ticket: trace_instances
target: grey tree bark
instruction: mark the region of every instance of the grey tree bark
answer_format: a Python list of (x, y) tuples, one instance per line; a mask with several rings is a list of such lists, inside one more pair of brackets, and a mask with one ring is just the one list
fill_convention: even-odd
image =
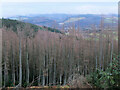
[[(8, 60), (8, 57), (7, 57), (7, 50), (6, 50), (7, 48), (6, 42), (4, 42), (4, 47), (6, 48), (4, 49), (4, 56), (6, 57), (4, 58), (4, 87), (6, 87), (6, 84), (8, 80), (8, 68), (7, 68), (7, 60)], [(6, 55), (6, 56), (5, 55)]]
[(12, 58), (12, 80), (15, 87), (15, 66), (14, 53), (14, 49), (11, 41), (11, 46), (12, 56), (11, 60)]
[(27, 84), (29, 84), (29, 60), (28, 47), (28, 43), (26, 38), (26, 70), (27, 68), (26, 80)]
[(0, 29), (0, 89), (2, 86), (2, 29)]
[(19, 87), (23, 86), (22, 85), (22, 49), (21, 45), (22, 39), (21, 41), (22, 34), (21, 36), (21, 31), (19, 31)]

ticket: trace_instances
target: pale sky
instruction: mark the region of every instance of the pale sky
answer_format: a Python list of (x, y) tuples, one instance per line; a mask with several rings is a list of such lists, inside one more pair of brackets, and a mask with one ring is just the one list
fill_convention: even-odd
[(3, 2), (118, 2), (120, 0), (0, 0)]
[(118, 1), (120, 0), (2, 0), (0, 6), (0, 14), (2, 14), (2, 17), (9, 17), (19, 15), (23, 16), (22, 15), (39, 14), (55, 14), (59, 13), (70, 14), (117, 14), (118, 10)]

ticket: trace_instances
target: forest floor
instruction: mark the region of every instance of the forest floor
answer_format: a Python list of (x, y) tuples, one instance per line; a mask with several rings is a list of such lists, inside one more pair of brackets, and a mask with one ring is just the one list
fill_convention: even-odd
[[(30, 90), (33, 89), (31, 90), (42, 89), (47, 89), (51, 90), (56, 89), (61, 89), (59, 90), (63, 89), (67, 89), (65, 90), (72, 89), (77, 89), (68, 85), (63, 85), (65, 86), (34, 86), (23, 88), (24, 87), (19, 88), (13, 87), (7, 87), (2, 89), (3, 90), (15, 90), (13, 89), (18, 90)], [(80, 87), (77, 88), (80, 89), (78, 88), (83, 89), (87, 88), (85, 89), (89, 88), (90, 90), (91, 86), (90, 88), (87, 84), (87, 86), (82, 87), (84, 86)], [(0, 90), (1, 90), (1, 89), (0, 89)]]
[(25, 87), (18, 88), (20, 87), (8, 87), (1, 89), (4, 90), (14, 90), (12, 89), (19, 90), (25, 90), (28, 89), (26, 90), (32, 89), (32, 90), (36, 89), (34, 90), (39, 89), (47, 89), (51, 90), (56, 89), (61, 89), (59, 90), (64, 89), (76, 89), (76, 88), (81, 90), (82, 89), (89, 89), (87, 88), (92, 89), (93, 87), (90, 83), (89, 84), (87, 80), (84, 76), (80, 75), (82, 76), (76, 76), (78, 75), (75, 76), (74, 74), (74, 79), (69, 79), (69, 81), (66, 85), (62, 85), (48, 86), (31, 86), (24, 88)]

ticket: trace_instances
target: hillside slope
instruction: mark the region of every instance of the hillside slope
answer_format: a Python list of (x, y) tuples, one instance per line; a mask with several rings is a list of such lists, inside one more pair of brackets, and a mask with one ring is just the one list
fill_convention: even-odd
[(0, 19), (0, 22), (2, 22), (2, 27), (11, 28), (12, 28), (12, 29), (15, 33), (17, 30), (17, 26), (19, 26), (23, 28), (27, 25), (29, 25), (31, 29), (32, 29), (36, 32), (39, 30), (50, 31), (51, 32), (62, 33), (62, 32), (56, 29), (48, 27), (43, 26), (39, 26), (29, 23), (27, 23), (15, 20), (7, 19)]

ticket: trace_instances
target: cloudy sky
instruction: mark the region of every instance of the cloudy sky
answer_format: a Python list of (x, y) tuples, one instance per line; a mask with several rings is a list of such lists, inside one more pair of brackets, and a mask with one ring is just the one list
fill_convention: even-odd
[(120, 0), (105, 0), (107, 1), (101, 0), (83, 0), (85, 1), (81, 0), (4, 0), (0, 1), (2, 2), (0, 6), (2, 7), (0, 7), (1, 9), (2, 17), (7, 17), (19, 15), (23, 15), (38, 14), (50, 14), (57, 13), (74, 14), (117, 14), (118, 10), (118, 1)]

